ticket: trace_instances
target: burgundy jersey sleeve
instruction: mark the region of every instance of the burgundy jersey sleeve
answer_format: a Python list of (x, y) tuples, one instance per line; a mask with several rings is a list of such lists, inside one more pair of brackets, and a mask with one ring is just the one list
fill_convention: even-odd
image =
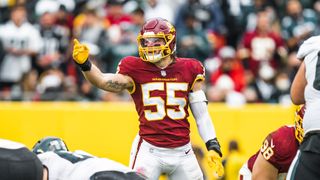
[(132, 61), (134, 60), (132, 60), (134, 57), (129, 56), (124, 58), (119, 62), (117, 70), (117, 73), (127, 75), (129, 75), (132, 70), (132, 66), (133, 62)]
[(132, 91), (128, 92), (131, 94), (136, 90), (136, 85), (134, 77), (135, 70), (134, 67), (136, 67), (139, 61), (142, 61), (138, 58), (133, 56), (128, 56), (124, 58), (119, 62), (117, 69), (117, 73), (129, 76), (134, 80), (134, 86), (132, 90)]
[(254, 164), (256, 160), (259, 153), (259, 151), (257, 152), (253, 155), (251, 156), (247, 162), (248, 169), (252, 172)]
[(265, 159), (278, 169), (279, 173), (282, 173), (287, 172), (292, 161), (296, 154), (298, 147), (298, 143), (295, 137), (294, 130), (295, 132), (294, 127), (286, 126), (282, 126), (277, 130), (269, 134), (264, 141), (262, 146), (260, 150), (260, 152)]
[(194, 79), (191, 89), (192, 89), (195, 82), (198, 81), (204, 81), (205, 79), (205, 71), (204, 67), (201, 62), (195, 59), (190, 59), (189, 64), (190, 62), (190, 71), (191, 69), (193, 76), (194, 74)]

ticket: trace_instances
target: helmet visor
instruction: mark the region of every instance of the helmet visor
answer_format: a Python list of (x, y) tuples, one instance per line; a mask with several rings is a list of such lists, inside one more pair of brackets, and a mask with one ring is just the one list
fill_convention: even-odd
[(164, 38), (156, 37), (143, 37), (140, 39), (140, 43), (142, 47), (157, 47), (162, 46), (166, 44), (165, 41), (165, 39)]

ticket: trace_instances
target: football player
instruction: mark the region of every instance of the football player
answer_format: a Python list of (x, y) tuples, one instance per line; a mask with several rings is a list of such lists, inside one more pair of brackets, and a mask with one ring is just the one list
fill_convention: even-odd
[(288, 171), (289, 167), (297, 152), (299, 145), (303, 139), (303, 135), (302, 120), (304, 115), (305, 107), (301, 106), (296, 110), (295, 115), (295, 126), (283, 126), (276, 130), (270, 133), (265, 139), (260, 149), (257, 153), (250, 157), (248, 161), (242, 167), (239, 172), (240, 176), (240, 180), (252, 180), (263, 179), (284, 180)]
[(303, 125), (304, 127), (305, 137), (300, 147), (296, 157), (291, 166), (287, 179), (305, 179), (312, 180), (319, 179), (320, 175), (320, 102), (320, 47), (319, 49), (320, 36), (314, 36), (303, 42), (299, 49), (297, 54), (297, 58), (302, 61), (302, 62), (292, 84), (290, 93), (293, 103), (297, 105), (305, 103), (306, 105), (306, 110)]
[(218, 176), (222, 176), (224, 172), (221, 162), (222, 155), (213, 124), (207, 109), (207, 100), (205, 94), (202, 90), (204, 82), (204, 69), (199, 60), (188, 58), (180, 58), (175, 56), (176, 46), (176, 31), (174, 26), (164, 19), (158, 18), (147, 20), (143, 26), (137, 38), (138, 48), (140, 57), (129, 56), (122, 59), (118, 66), (117, 74), (103, 73), (96, 66), (92, 64), (88, 58), (89, 50), (87, 46), (74, 40), (73, 58), (79, 66), (87, 80), (99, 88), (111, 92), (120, 92), (124, 90), (128, 90), (135, 104), (136, 110), (139, 116), (139, 134), (133, 143), (130, 161), (130, 166), (135, 170), (143, 174), (149, 179), (158, 179), (160, 174), (164, 173), (168, 175), (170, 179), (183, 180), (193, 180), (204, 179), (196, 158), (192, 150), (190, 142), (190, 129), (188, 119), (188, 107), (190, 106), (193, 115), (196, 120), (197, 125), (200, 135), (204, 141), (208, 150), (209, 165), (213, 167)]
[(44, 180), (111, 180), (143, 180), (143, 177), (134, 172), (130, 168), (112, 160), (105, 158), (100, 158), (80, 150), (73, 152), (69, 151), (67, 147), (62, 139), (57, 137), (47, 137), (38, 141), (33, 148), (33, 152), (37, 154), (42, 163), (44, 167)]
[(0, 179), (3, 180), (42, 180), (43, 176), (43, 171), (42, 164), (35, 154), (28, 149), (23, 144), (4, 139), (0, 139)]

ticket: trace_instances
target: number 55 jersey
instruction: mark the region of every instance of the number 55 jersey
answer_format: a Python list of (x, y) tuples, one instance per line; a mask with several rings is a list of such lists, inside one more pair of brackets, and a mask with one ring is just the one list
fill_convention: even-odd
[(134, 88), (130, 93), (135, 104), (136, 110), (138, 112), (140, 124), (139, 127), (139, 133), (140, 137), (151, 144), (160, 147), (172, 148), (182, 146), (190, 142), (189, 132), (190, 133), (188, 118), (188, 110), (189, 102), (188, 95), (191, 91), (195, 82), (204, 80), (204, 69), (201, 63), (197, 59), (181, 58), (177, 58), (170, 65), (163, 69), (159, 68), (151, 63), (143, 61), (139, 58), (130, 56), (123, 59), (119, 64), (118, 69), (118, 73), (129, 76), (134, 80)]

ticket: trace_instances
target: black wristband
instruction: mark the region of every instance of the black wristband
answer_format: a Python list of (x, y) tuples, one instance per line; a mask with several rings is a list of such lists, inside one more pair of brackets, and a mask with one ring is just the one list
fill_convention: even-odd
[(222, 156), (222, 155), (219, 142), (218, 142), (217, 138), (213, 138), (215, 139), (208, 140), (206, 143), (206, 146), (208, 151), (210, 150), (214, 150), (216, 152), (220, 155), (221, 158)]
[(92, 64), (91, 63), (89, 59), (88, 59), (82, 64), (80, 64), (76, 62), (76, 63), (80, 68), (82, 71), (90, 71), (91, 69)]

